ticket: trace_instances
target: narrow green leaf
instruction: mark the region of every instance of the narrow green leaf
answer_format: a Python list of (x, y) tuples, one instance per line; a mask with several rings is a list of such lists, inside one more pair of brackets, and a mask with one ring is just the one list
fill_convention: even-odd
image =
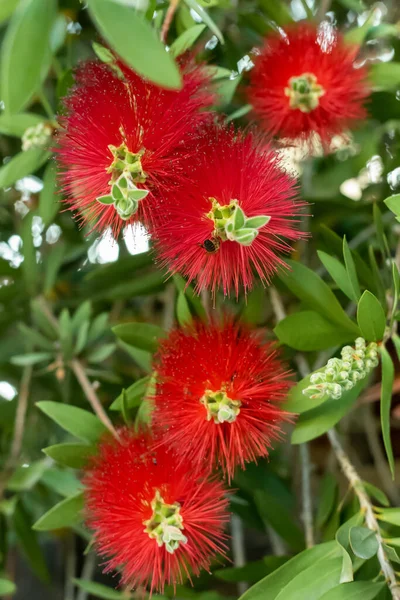
[(191, 27), (185, 31), (177, 38), (173, 42), (170, 47), (170, 51), (174, 57), (176, 57), (182, 54), (186, 51), (193, 45), (204, 30), (206, 25), (200, 24), (196, 24)]
[(123, 600), (127, 598), (126, 593), (117, 591), (102, 584), (95, 582), (87, 580), (81, 579), (73, 579), (73, 582), (80, 588), (85, 591), (89, 594), (101, 599), (108, 600)]
[(9, 114), (3, 113), (0, 116), (0, 134), (18, 137), (22, 137), (26, 130), (31, 127), (34, 127), (45, 121), (44, 117), (40, 115), (32, 113)]
[(69, 470), (61, 469), (58, 467), (51, 467), (44, 472), (40, 482), (61, 496), (68, 497), (72, 496), (82, 491), (83, 487), (82, 483), (79, 480), (74, 473)]
[(37, 531), (46, 531), (68, 527), (78, 524), (82, 519), (81, 511), (84, 509), (84, 502), (83, 495), (81, 492), (73, 496), (62, 501), (54, 506), (46, 513), (33, 525), (33, 529)]
[(375, 341), (381, 341), (384, 335), (386, 324), (386, 319), (384, 311), (378, 299), (370, 292), (367, 289), (360, 298), (357, 309), (357, 319), (362, 335), (368, 342)]
[(116, 348), (116, 344), (110, 343), (111, 344), (106, 344), (99, 347), (90, 352), (87, 356), (88, 363), (97, 363), (105, 361), (114, 352)]
[(301, 414), (297, 422), (291, 438), (292, 444), (297, 444), (306, 442), (316, 438), (324, 434), (337, 423), (349, 411), (356, 401), (361, 392), (368, 382), (368, 377), (357, 383), (352, 389), (344, 393), (340, 399), (331, 399), (327, 400), (315, 408)]
[[(325, 564), (326, 560), (341, 556), (341, 551), (335, 540), (329, 542), (317, 545), (298, 554), (276, 570), (246, 591), (240, 598), (240, 600), (275, 600), (280, 592), (298, 575), (308, 571), (309, 567), (316, 565), (321, 566)], [(305, 596), (302, 598), (309, 598), (309, 596)]]
[(75, 355), (79, 355), (83, 350), (87, 342), (88, 334), (90, 325), (90, 321), (88, 320), (84, 322), (83, 322), (78, 332), (75, 345), (74, 352)]
[(252, 105), (248, 104), (246, 104), (239, 109), (230, 114), (226, 119), (226, 123), (228, 123), (232, 121), (240, 118), (244, 116), (249, 113), (252, 109)]
[[(147, 376), (137, 381), (127, 388), (126, 393), (126, 397), (127, 405), (128, 409), (136, 407), (139, 405), (146, 391), (149, 381), (149, 377)], [(118, 411), (122, 410), (122, 394), (120, 394), (113, 403), (110, 407), (110, 410), (114, 410)]]
[(292, 581), (285, 586), (280, 593), (276, 596), (276, 600), (290, 600), (313, 599), (317, 600), (322, 595), (340, 583), (340, 576), (342, 565), (342, 559), (338, 558), (324, 560), (310, 567), (301, 573), (294, 577)]
[(372, 484), (364, 481), (363, 484), (365, 489), (369, 495), (371, 497), (378, 501), (378, 502), (384, 506), (390, 506), (390, 502), (388, 498), (384, 492)]
[(307, 267), (296, 261), (288, 260), (290, 271), (281, 272), (279, 276), (282, 281), (289, 289), (294, 294), (308, 306), (330, 320), (353, 333), (355, 338), (359, 334), (359, 329), (356, 324), (352, 322), (343, 309), (330, 288), (327, 285), (317, 274)]
[(100, 436), (105, 433), (106, 429), (104, 425), (100, 422), (96, 416), (89, 412), (77, 407), (50, 401), (43, 401), (37, 403), (38, 408), (64, 429), (76, 437), (91, 444), (97, 442)]
[(192, 316), (190, 310), (189, 305), (184, 292), (179, 292), (177, 301), (176, 310), (177, 318), (180, 325), (182, 326), (186, 325), (192, 321)]
[(400, 63), (391, 61), (392, 62), (381, 62), (371, 65), (369, 71), (369, 78), (375, 90), (383, 90), (397, 88), (400, 82)]
[(9, 187), (15, 183), (18, 180), (28, 175), (35, 173), (46, 161), (51, 156), (48, 152), (42, 149), (33, 148), (26, 151), (21, 152), (15, 155), (5, 164), (0, 169), (0, 187), (5, 188)]
[(196, 0), (185, 0), (185, 2), (189, 8), (193, 10), (202, 20), (216, 36), (223, 45), (224, 43), (224, 39), (222, 34), (220, 30), (214, 22), (209, 15)]
[(164, 46), (158, 38), (156, 32), (140, 13), (127, 6), (107, 0), (89, 0), (89, 11), (95, 23), (101, 34), (110, 45), (135, 71), (159, 85), (168, 88), (179, 89), (182, 84), (179, 70), (171, 54), (167, 52)]
[(354, 340), (354, 334), (347, 329), (338, 327), (338, 325), (327, 320), (317, 312), (313, 311), (302, 311), (290, 315), (279, 322), (274, 331), (280, 342), (300, 351), (317, 351), (345, 344)]
[(326, 522), (334, 509), (337, 496), (338, 488), (337, 482), (334, 476), (327, 472), (321, 482), (320, 495), (316, 519), (316, 524), (320, 529)]
[(394, 479), (394, 471), (395, 465), (391, 440), (390, 423), (390, 416), (392, 397), (392, 392), (394, 377), (394, 366), (390, 355), (384, 346), (382, 345), (380, 350), (382, 361), (382, 375), (381, 398), (381, 423), (383, 440), (389, 464), (393, 479)]
[(335, 535), (335, 538), (342, 552), (342, 569), (340, 579), (340, 583), (352, 582), (354, 578), (352, 561), (349, 554), (350, 548), (350, 531), (352, 527), (356, 527), (362, 524), (363, 517), (360, 511), (340, 526)]
[[(374, 288), (377, 296), (382, 306), (385, 311), (387, 308), (387, 304), (385, 288), (382, 278), (381, 273), (376, 260), (374, 249), (370, 246), (368, 250), (369, 254), (370, 261), (373, 279)], [(367, 286), (370, 287), (371, 283)]]
[(7, 20), (12, 14), (16, 7), (17, 7), (19, 0), (3, 0), (0, 4), (0, 24)]
[(48, 58), (50, 50), (50, 33), (56, 14), (56, 0), (22, 0), (13, 14), (5, 35), (2, 48), (2, 54), (0, 66), (0, 82), (6, 113), (17, 113), (27, 104), (40, 85), (43, 74), (43, 67), (49, 63)]
[(79, 469), (84, 467), (88, 460), (96, 451), (96, 446), (94, 445), (65, 443), (63, 444), (59, 444), (47, 447), (42, 450), (46, 455), (51, 457), (55, 461), (62, 465), (76, 469)]
[(359, 284), (355, 265), (350, 248), (349, 248), (345, 235), (343, 241), (343, 254), (348, 278), (350, 287), (352, 291), (352, 297), (353, 301), (357, 303), (361, 295), (360, 287)]
[(12, 521), (18, 542), (34, 573), (44, 582), (50, 583), (50, 576), (36, 532), (32, 528), (32, 517), (26, 510), (20, 501), (16, 506), (12, 517)]
[(139, 349), (148, 351), (149, 352), (155, 352), (157, 349), (159, 340), (165, 336), (165, 331), (161, 328), (155, 325), (147, 323), (123, 323), (112, 328), (112, 330), (116, 336), (124, 342)]
[(384, 227), (381, 212), (379, 208), (377, 203), (374, 203), (373, 208), (373, 214), (374, 222), (376, 230), (377, 239), (382, 255), (385, 256), (390, 257), (390, 251), (385, 233), (384, 232)]
[(53, 342), (44, 336), (39, 332), (29, 327), (23, 323), (19, 323), (18, 328), (22, 334), (25, 338), (25, 340), (30, 342), (35, 346), (37, 346), (43, 350), (52, 351), (54, 350), (54, 346)]
[[(385, 203), (388, 208), (395, 214), (399, 221), (400, 217), (400, 194), (399, 194), (388, 197), (384, 201)], [(1, 117), (0, 119), (0, 128), (1, 126)]]
[(46, 352), (38, 352), (34, 353), (30, 353), (23, 355), (13, 356), (10, 360), (11, 363), (20, 366), (27, 366), (37, 364), (44, 361), (50, 360), (52, 357), (52, 353)]
[(11, 581), (1, 578), (0, 581), (0, 596), (7, 596), (12, 595), (16, 592), (16, 588), (15, 584)]
[(73, 342), (72, 335), (71, 318), (68, 309), (64, 308), (61, 312), (59, 320), (60, 344), (64, 359), (68, 360), (72, 358), (73, 350)]
[(319, 599), (321, 600), (374, 600), (383, 589), (385, 586), (384, 582), (375, 583), (370, 581), (358, 581), (354, 582), (344, 583), (338, 586), (333, 588)]
[(377, 518), (382, 521), (396, 526), (400, 526), (400, 508), (386, 508), (380, 509), (377, 513)]
[(37, 461), (25, 467), (22, 466), (17, 468), (7, 482), (7, 489), (16, 492), (24, 491), (32, 489), (40, 479), (49, 465), (46, 459), (39, 461)]
[(60, 200), (57, 194), (57, 188), (56, 167), (54, 162), (50, 162), (46, 168), (43, 179), (43, 188), (40, 193), (39, 202), (38, 213), (46, 226), (50, 225), (54, 219), (60, 207)]
[(350, 528), (349, 536), (351, 548), (356, 556), (363, 559), (368, 559), (373, 557), (377, 553), (379, 546), (375, 532), (365, 527), (358, 526)]

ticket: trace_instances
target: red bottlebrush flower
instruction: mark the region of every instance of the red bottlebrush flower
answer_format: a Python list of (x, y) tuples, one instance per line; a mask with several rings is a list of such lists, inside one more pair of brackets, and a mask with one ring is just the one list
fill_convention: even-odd
[(290, 417), (279, 405), (286, 396), (290, 385), (287, 368), (282, 363), (271, 343), (262, 343), (258, 334), (228, 319), (223, 324), (195, 322), (186, 328), (172, 331), (167, 339), (161, 342), (155, 367), (157, 374), (157, 385), (155, 399), (154, 424), (158, 427), (163, 443), (174, 449), (184, 463), (202, 469), (220, 466), (229, 479), (233, 477), (235, 467), (268, 455), (272, 441), (279, 438), (281, 424)]
[(106, 571), (117, 569), (121, 571), (122, 584), (132, 587), (147, 586), (153, 591), (162, 592), (165, 584), (177, 585), (192, 574), (198, 575), (201, 568), (209, 568), (210, 558), (225, 551), (223, 528), (228, 518), (227, 507), (228, 503), (222, 484), (215, 480), (206, 480), (203, 472), (193, 476), (187, 463), (178, 463), (173, 454), (162, 447), (151, 450), (152, 438), (144, 435), (137, 437), (127, 429), (121, 429), (120, 434), (121, 442), (106, 438), (100, 443), (98, 454), (87, 468), (84, 480), (87, 522), (94, 531), (95, 543), (100, 554), (108, 558)]
[(237, 297), (241, 284), (246, 292), (252, 285), (254, 269), (262, 280), (267, 282), (283, 262), (277, 253), (290, 251), (290, 245), (282, 239), (296, 240), (305, 235), (297, 230), (298, 216), (302, 203), (294, 201), (295, 193), (294, 181), (281, 170), (278, 159), (269, 146), (257, 139), (253, 133), (243, 134), (217, 124), (206, 128), (198, 147), (196, 163), (187, 165), (191, 173), (191, 182), (164, 196), (162, 204), (157, 211), (159, 221), (153, 232), (161, 263), (173, 272), (179, 272), (191, 281), (197, 279), (196, 290), (211, 289), (214, 294), (220, 287), (226, 295), (233, 288)]
[(65, 103), (66, 116), (61, 118), (62, 128), (58, 135), (58, 154), (67, 201), (70, 207), (78, 213), (81, 221), (102, 232), (110, 226), (116, 236), (124, 224), (141, 220), (145, 222), (150, 218), (149, 207), (153, 195), (160, 188), (164, 189), (181, 183), (186, 176), (179, 163), (187, 154), (187, 141), (200, 124), (209, 116), (199, 110), (211, 105), (213, 98), (208, 89), (208, 76), (203, 69), (188, 61), (182, 66), (183, 86), (179, 91), (165, 90), (141, 78), (119, 60), (114, 67), (119, 70), (120, 76), (108, 65), (98, 62), (89, 62), (80, 67), (76, 74), (76, 83)]
[(333, 27), (325, 23), (318, 27), (310, 23), (301, 23), (288, 28), (284, 34), (276, 32), (267, 37), (263, 47), (254, 59), (255, 65), (250, 74), (251, 84), (248, 94), (255, 113), (269, 133), (291, 140), (305, 141), (309, 146), (313, 146), (313, 137), (317, 134), (326, 150), (333, 136), (355, 126), (366, 114), (363, 104), (370, 91), (367, 81), (367, 70), (363, 68), (355, 68), (354, 63), (359, 46), (347, 43)]

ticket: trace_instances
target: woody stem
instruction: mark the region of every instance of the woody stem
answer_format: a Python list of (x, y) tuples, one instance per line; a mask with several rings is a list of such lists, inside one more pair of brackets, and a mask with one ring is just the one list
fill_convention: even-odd
[(378, 548), (377, 557), (381, 567), (384, 576), (388, 584), (393, 600), (400, 600), (400, 588), (397, 582), (395, 573), (387, 557), (384, 547), (379, 525), (374, 512), (372, 504), (361, 479), (343, 448), (335, 430), (331, 429), (327, 433), (329, 439), (333, 450), (342, 470), (359, 501), (361, 509), (364, 515), (365, 523), (368, 528), (375, 532), (379, 547)]
[(176, 11), (179, 4), (179, 0), (170, 0), (170, 3), (161, 29), (160, 38), (162, 42), (166, 42), (167, 35), (174, 15)]

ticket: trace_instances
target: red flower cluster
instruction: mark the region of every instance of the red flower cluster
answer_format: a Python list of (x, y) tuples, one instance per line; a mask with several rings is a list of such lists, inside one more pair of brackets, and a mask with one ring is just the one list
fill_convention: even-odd
[(277, 32), (268, 36), (262, 49), (254, 59), (255, 66), (251, 72), (251, 84), (249, 92), (249, 100), (261, 123), (268, 133), (292, 140), (302, 140), (312, 145), (312, 138), (317, 134), (326, 149), (334, 135), (344, 133), (346, 129), (353, 127), (366, 116), (363, 104), (370, 91), (367, 81), (367, 70), (363, 68), (355, 68), (354, 63), (359, 47), (354, 44), (348, 44), (334, 28), (325, 22), (318, 29), (314, 24), (308, 23), (292, 25), (283, 33)]
[(208, 325), (198, 322), (184, 329), (172, 331), (168, 338), (161, 343), (155, 367), (157, 374), (156, 406), (154, 416), (154, 425), (159, 429), (162, 441), (168, 447), (172, 447), (180, 458), (180, 464), (192, 465), (196, 469), (211, 471), (214, 467), (220, 467), (230, 480), (237, 466), (244, 468), (246, 462), (254, 461), (259, 457), (266, 457), (272, 442), (280, 437), (282, 422), (289, 418), (280, 406), (289, 389), (288, 373), (271, 343), (262, 343), (260, 336), (249, 330), (246, 326), (236, 324), (229, 318), (222, 324), (212, 323)]
[(235, 132), (234, 128), (213, 124), (206, 127), (197, 141), (196, 163), (191, 166), (189, 162), (186, 168), (191, 169), (191, 181), (168, 193), (162, 194), (152, 232), (163, 267), (197, 281), (196, 290), (210, 289), (213, 293), (220, 289), (227, 295), (232, 289), (237, 297), (241, 286), (246, 292), (252, 285), (254, 271), (267, 283), (280, 265), (285, 265), (279, 253), (288, 253), (292, 246), (287, 242), (297, 240), (304, 235), (298, 228), (302, 203), (295, 200), (296, 191), (293, 179), (282, 170), (279, 160), (269, 145), (252, 133)]
[(122, 584), (130, 587), (147, 586), (153, 591), (163, 592), (165, 583), (175, 585), (209, 567), (211, 557), (225, 552), (223, 528), (228, 516), (226, 509), (228, 503), (222, 484), (215, 480), (207, 480), (204, 471), (188, 476), (188, 464), (178, 463), (173, 454), (162, 447), (152, 451), (153, 440), (147, 436), (136, 437), (126, 428), (120, 432), (121, 443), (106, 438), (99, 446), (99, 453), (86, 470), (84, 482), (86, 486), (85, 498), (88, 524), (93, 528), (95, 541), (100, 553), (108, 557), (107, 570), (122, 569)]
[(151, 218), (151, 202), (160, 190), (166, 190), (183, 184), (188, 178), (181, 164), (190, 152), (191, 146), (190, 142), (199, 125), (209, 118), (208, 113), (199, 111), (212, 104), (213, 96), (209, 91), (208, 76), (204, 70), (188, 60), (182, 64), (183, 86), (179, 91), (164, 90), (144, 80), (120, 61), (116, 61), (113, 70), (109, 65), (98, 62), (89, 62), (80, 67), (76, 74), (76, 83), (65, 103), (66, 115), (60, 119), (62, 127), (58, 135), (56, 150), (61, 168), (64, 187), (70, 207), (77, 212), (82, 223), (100, 231), (111, 227), (116, 238), (124, 225), (140, 220), (147, 224)]

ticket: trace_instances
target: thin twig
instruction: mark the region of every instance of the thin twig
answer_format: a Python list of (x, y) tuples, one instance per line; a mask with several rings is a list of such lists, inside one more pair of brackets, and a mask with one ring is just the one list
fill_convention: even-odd
[[(240, 518), (236, 515), (232, 513), (231, 520), (232, 548), (232, 552), (234, 565), (237, 568), (243, 567), (246, 563), (244, 539), (244, 535), (243, 524)], [(240, 581), (237, 586), (239, 597), (246, 591), (248, 587), (246, 582)]]
[[(81, 575), (81, 579), (88, 580), (88, 581), (92, 580), (95, 571), (96, 563), (96, 557), (95, 553), (91, 552), (86, 556), (82, 570)], [(87, 600), (89, 593), (86, 589), (80, 588), (77, 594), (76, 600)]]
[[(307, 547), (312, 547), (314, 543), (313, 512), (311, 489), (311, 466), (308, 445), (305, 443), (300, 445), (301, 474), (302, 496), (302, 519), (304, 527), (306, 543)], [(278, 322), (286, 317), (286, 312), (281, 298), (277, 290), (271, 286), (270, 291), (271, 304), (277, 321)], [(299, 373), (304, 379), (310, 372), (309, 367), (305, 358), (302, 354), (297, 354), (295, 360)]]
[(25, 425), (31, 379), (33, 370), (32, 366), (26, 366), (23, 371), (18, 396), (18, 402), (16, 412), (13, 437), (9, 458), (7, 462), (7, 467), (10, 467), (14, 465), (18, 458), (21, 450)]
[(329, 10), (331, 5), (332, 0), (321, 0), (316, 16), (317, 21), (319, 22), (323, 20), (326, 14)]
[(167, 35), (174, 15), (176, 11), (179, 4), (179, 0), (170, 0), (170, 2), (161, 31), (160, 36), (161, 41), (164, 42), (166, 41)]
[(81, 363), (78, 359), (72, 359), (70, 363), (71, 368), (80, 384), (83, 391), (97, 416), (100, 420), (118, 441), (119, 437), (118, 434), (106, 413), (92, 385), (89, 380)]
[(384, 549), (384, 543), (380, 531), (379, 525), (374, 512), (373, 506), (362, 481), (341, 444), (335, 430), (331, 429), (327, 434), (334, 452), (343, 472), (359, 500), (361, 510), (364, 515), (365, 523), (368, 528), (375, 532), (378, 543), (378, 548), (377, 557), (381, 567), (382, 572), (388, 584), (393, 600), (400, 600), (400, 588), (397, 582), (395, 573)]
[(311, 499), (312, 499), (311, 486), (311, 467), (308, 443), (302, 443), (299, 448), (300, 452), (302, 476), (302, 503), (303, 507), (302, 518), (305, 533), (306, 547), (309, 548), (313, 547), (315, 543), (313, 524), (313, 511)]

